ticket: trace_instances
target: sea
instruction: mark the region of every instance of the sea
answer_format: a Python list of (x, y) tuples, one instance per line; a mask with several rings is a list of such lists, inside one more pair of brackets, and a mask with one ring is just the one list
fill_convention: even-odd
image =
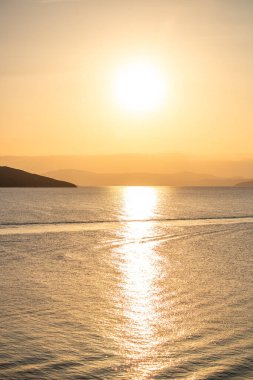
[(126, 380), (155, 379), (215, 380), (222, 379), (253, 379), (253, 188), (222, 187), (218, 188), (130, 187), (89, 187), (85, 188), (29, 189), (0, 188), (0, 379), (74, 379), (122, 379)]

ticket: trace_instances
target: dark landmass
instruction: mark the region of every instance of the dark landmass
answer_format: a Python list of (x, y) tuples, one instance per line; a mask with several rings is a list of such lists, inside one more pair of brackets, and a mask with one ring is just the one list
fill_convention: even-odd
[(238, 187), (253, 187), (253, 180), (249, 180), (251, 181), (240, 182), (235, 185)]
[(80, 186), (233, 186), (238, 182), (244, 180), (240, 177), (222, 178), (206, 174), (183, 172), (169, 174), (167, 173), (162, 174), (154, 173), (98, 173), (80, 170), (68, 169), (70, 170), (60, 170), (47, 172), (46, 175), (59, 180), (63, 180), (73, 182)]
[(50, 178), (43, 176), (26, 172), (22, 170), (12, 168), (4, 166), (0, 167), (0, 187), (77, 187), (73, 184), (65, 181), (60, 181), (56, 179)]

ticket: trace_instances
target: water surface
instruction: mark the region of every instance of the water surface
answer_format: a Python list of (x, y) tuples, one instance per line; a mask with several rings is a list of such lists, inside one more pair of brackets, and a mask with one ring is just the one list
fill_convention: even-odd
[(253, 189), (227, 188), (181, 188), (123, 187), (119, 188), (40, 189), (0, 189), (0, 261), (1, 269), (0, 292), (1, 300), (0, 323), (0, 379), (253, 379), (253, 223)]

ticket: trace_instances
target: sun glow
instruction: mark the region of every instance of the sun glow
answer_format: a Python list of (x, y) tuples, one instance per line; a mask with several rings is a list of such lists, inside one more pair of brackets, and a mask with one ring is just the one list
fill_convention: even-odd
[[(160, 257), (156, 250), (158, 243), (153, 237), (157, 233), (155, 224), (152, 220), (155, 214), (158, 198), (156, 188), (148, 187), (128, 187), (123, 189), (122, 194), (122, 213), (128, 221), (119, 232), (122, 243), (114, 249), (119, 265), (119, 270), (122, 276), (121, 293), (122, 310), (124, 319), (124, 325), (122, 331), (122, 354), (126, 356), (129, 361), (136, 363), (134, 370), (129, 377), (134, 380), (150, 378), (151, 374), (157, 369), (154, 363), (151, 359), (157, 351), (156, 329), (160, 316), (156, 306), (159, 301), (159, 293), (157, 284), (161, 276)], [(140, 222), (143, 218), (146, 222)]]
[(155, 66), (152, 62), (142, 59), (134, 60), (123, 65), (117, 72), (115, 82), (114, 91), (117, 103), (121, 108), (130, 113), (145, 113), (153, 111), (164, 105), (167, 94), (167, 89), (168, 85), (165, 74), (163, 75), (162, 70)]

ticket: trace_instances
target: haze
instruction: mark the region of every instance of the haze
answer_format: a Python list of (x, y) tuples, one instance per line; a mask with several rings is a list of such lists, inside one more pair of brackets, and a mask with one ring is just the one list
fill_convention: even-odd
[[(248, 0), (176, 1), (148, 0), (123, 1), (56, 1), (0, 0), (0, 40), (2, 52), (0, 61), (1, 155), (66, 155), (136, 153), (161, 153), (176, 152), (199, 155), (208, 154), (218, 158), (225, 155), (238, 158), (241, 153), (251, 157), (253, 133), (252, 126), (253, 112), (252, 108), (253, 90), (252, 68), (253, 64), (253, 3)], [(167, 103), (151, 114), (133, 115), (122, 111), (114, 101), (112, 88), (114, 75), (126, 61), (138, 57), (153, 60), (169, 79), (168, 90), (170, 94)]]

